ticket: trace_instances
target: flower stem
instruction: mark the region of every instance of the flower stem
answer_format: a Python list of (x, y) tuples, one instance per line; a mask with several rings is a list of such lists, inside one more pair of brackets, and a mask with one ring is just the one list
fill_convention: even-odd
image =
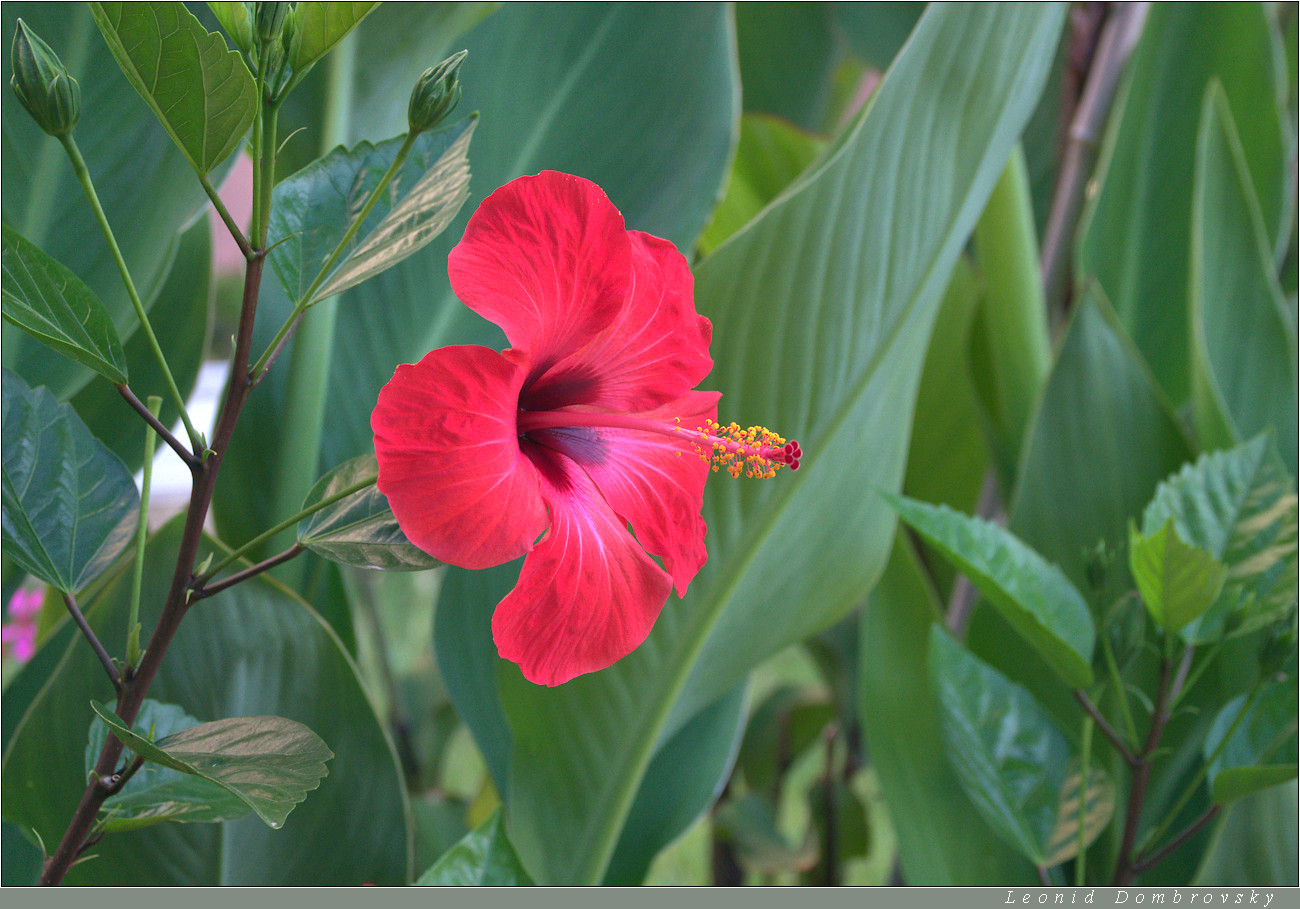
[[(142, 482), (130, 605), (129, 610), (126, 667), (129, 676), (140, 662), (139, 636), (140, 632), (139, 609), (143, 578), (145, 547), (147, 537), (152, 468), (154, 459), (156, 434), (148, 427), (145, 434), (145, 451), (142, 469)], [(149, 396), (146, 409), (156, 419), (161, 407), (161, 399), (156, 396)]]
[(75, 623), (87, 639), (95, 654), (104, 668), (116, 691), (121, 692), (123, 683), (121, 676), (115, 664), (87, 622), (73, 595), (65, 592), (63, 598), (66, 606)]
[(216, 564), (208, 569), (193, 585), (196, 598), (205, 593), (204, 584), (221, 570), (261, 544), (279, 533), (292, 527), (303, 519), (344, 498), (375, 484), (377, 480), (377, 475), (357, 482), (331, 495), (324, 498), (254, 538), (229, 554)]
[(178, 408), (180, 416), (189, 436), (194, 451), (200, 451), (202, 447), (201, 438), (190, 421), (184, 398), (175, 382), (164, 354), (149, 321), (147, 313), (136, 289), (123, 256), (96, 193), (87, 167), (73, 136), (69, 133), (59, 138), (69, 157), (74, 172), (89, 202), (100, 229), (106, 240), (148, 343), (159, 365), (169, 392)]

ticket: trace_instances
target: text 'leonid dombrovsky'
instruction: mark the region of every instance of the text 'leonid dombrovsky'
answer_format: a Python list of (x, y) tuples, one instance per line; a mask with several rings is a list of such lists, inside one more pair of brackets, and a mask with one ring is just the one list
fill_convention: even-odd
[(1274, 897), (1273, 891), (1206, 888), (1202, 889), (1177, 888), (1128, 890), (1124, 889), (1103, 890), (1099, 899), (1095, 889), (1070, 888), (1055, 891), (1042, 889), (1027, 891), (1008, 890), (1004, 904), (1053, 905), (1208, 905), (1254, 905), (1267, 909)]

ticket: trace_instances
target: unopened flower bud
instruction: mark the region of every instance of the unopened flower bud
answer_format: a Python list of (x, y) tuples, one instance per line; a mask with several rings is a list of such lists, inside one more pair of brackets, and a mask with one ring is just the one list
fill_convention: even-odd
[(287, 19), (291, 12), (292, 4), (287, 2), (260, 2), (255, 5), (254, 17), (256, 33), (259, 40), (267, 43), (279, 41)]
[(424, 72), (413, 88), (408, 108), (408, 121), (410, 132), (416, 134), (431, 129), (444, 119), (455, 107), (459, 100), (461, 88), (457, 78), (458, 70), (468, 51), (462, 50)]
[(13, 71), (11, 85), (19, 101), (44, 131), (51, 136), (61, 136), (70, 133), (77, 123), (80, 113), (80, 91), (78, 82), (70, 76), (57, 56), (43, 40), (33, 32), (19, 18), (11, 52)]

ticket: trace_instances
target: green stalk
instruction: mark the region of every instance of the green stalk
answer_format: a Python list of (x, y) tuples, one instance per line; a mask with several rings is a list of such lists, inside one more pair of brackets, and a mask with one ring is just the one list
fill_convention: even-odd
[(292, 528), (303, 519), (342, 499), (374, 485), (377, 481), (376, 475), (352, 484), (300, 511), (227, 554), (223, 559), (207, 570), (199, 581), (201, 585), (215, 576), (218, 572), (278, 534)]
[(71, 133), (59, 137), (69, 157), (75, 174), (83, 189), (108, 245), (148, 343), (159, 364), (168, 389), (179, 411), (180, 416), (195, 452), (202, 452), (204, 445), (202, 439), (191, 423), (184, 398), (175, 382), (164, 354), (149, 321), (147, 313), (136, 289), (123, 256), (96, 193), (87, 166)]
[(976, 227), (974, 236), (985, 283), (985, 295), (981, 313), (991, 355), (991, 365), (996, 420), (1001, 432), (1004, 452), (1013, 457), (1018, 451), (1051, 364), (1051, 349), (1046, 310), (1040, 278), (1038, 252), (1026, 164), (1022, 147), (1017, 143)]
[(1091, 757), (1091, 745), (1094, 722), (1089, 716), (1084, 718), (1081, 740), (1081, 769), (1078, 845), (1075, 867), (1075, 887), (1083, 887), (1085, 880), (1086, 852), (1086, 836), (1087, 796)]
[[(316, 479), (327, 406), (328, 385), (337, 317), (335, 298), (328, 298), (315, 307), (312, 318), (302, 322), (295, 336), (288, 372), (280, 452), (271, 489), (272, 514), (286, 513), (299, 507)], [(330, 55), (321, 152), (346, 142), (349, 133), (357, 46), (354, 35), (347, 38)], [(297, 319), (369, 213), (369, 205), (353, 223), (343, 242), (336, 248), (291, 316), (290, 323)], [(299, 562), (280, 568), (278, 576), (293, 587), (301, 579), (303, 564)], [(276, 540), (270, 544), (271, 552), (287, 547), (289, 540)], [(375, 200), (382, 192), (378, 189), (371, 197)], [(260, 375), (256, 366), (251, 375)]]
[[(145, 453), (142, 471), (142, 485), (136, 539), (136, 544), (129, 615), (126, 663), (127, 674), (131, 675), (139, 664), (141, 656), (139, 641), (141, 627), (139, 621), (139, 606), (141, 596), (151, 484), (152, 466), (155, 454), (156, 434), (151, 426), (145, 429)], [(159, 414), (162, 402), (159, 396), (148, 396), (146, 403), (147, 409), (155, 418)]]

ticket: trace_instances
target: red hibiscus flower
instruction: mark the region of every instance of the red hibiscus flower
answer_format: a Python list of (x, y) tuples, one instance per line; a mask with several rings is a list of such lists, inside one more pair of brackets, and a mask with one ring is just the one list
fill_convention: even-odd
[(497, 649), (535, 683), (554, 685), (613, 664), (645, 640), (672, 587), (682, 596), (707, 557), (701, 504), (710, 459), (735, 474), (768, 475), (784, 463), (797, 468), (799, 447), (761, 429), (716, 426), (718, 393), (692, 390), (710, 371), (711, 322), (694, 312), (692, 275), (683, 257), (670, 242), (626, 228), (621, 215), (596, 184), (567, 174), (547, 172), (513, 181), (483, 201), (448, 260), (452, 288), (465, 305), (502, 327), (512, 347), (502, 352), (474, 345), (434, 349), (417, 364), (401, 365), (381, 392), (371, 420), (379, 469), (378, 485), (411, 542), (446, 563), (473, 569), (495, 566), (527, 554), (516, 588), (496, 607), (492, 625)]

